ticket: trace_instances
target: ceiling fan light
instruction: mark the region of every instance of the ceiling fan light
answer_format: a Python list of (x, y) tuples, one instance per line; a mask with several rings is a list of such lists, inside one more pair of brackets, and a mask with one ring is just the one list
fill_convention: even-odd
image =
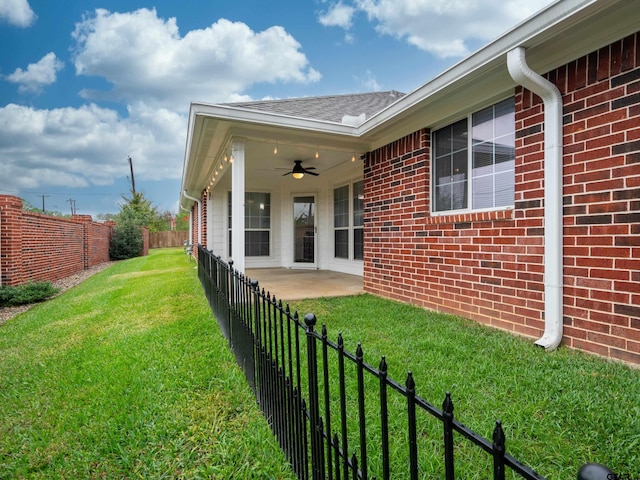
[(295, 172), (292, 174), (293, 178), (298, 179), (302, 179), (304, 177), (304, 173), (300, 172)]

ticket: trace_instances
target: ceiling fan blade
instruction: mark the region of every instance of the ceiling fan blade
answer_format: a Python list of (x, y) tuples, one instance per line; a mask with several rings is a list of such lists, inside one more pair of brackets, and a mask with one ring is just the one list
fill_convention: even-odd
[(286, 173), (281, 176), (286, 176), (292, 173), (291, 171), (290, 171)]
[(316, 176), (320, 176), (318, 175), (320, 174), (312, 172), (308, 171), (304, 172), (310, 175)]
[(314, 170), (317, 168), (315, 167), (304, 167), (306, 171), (307, 170)]

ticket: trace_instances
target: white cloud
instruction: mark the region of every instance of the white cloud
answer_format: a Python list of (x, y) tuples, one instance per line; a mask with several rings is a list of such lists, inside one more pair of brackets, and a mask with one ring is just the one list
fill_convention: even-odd
[(318, 20), (322, 26), (336, 26), (347, 30), (352, 27), (353, 16), (356, 10), (354, 7), (339, 2), (336, 4), (332, 5), (326, 13), (323, 13), (318, 16)]
[(122, 118), (114, 110), (102, 108), (92, 104), (77, 108), (63, 108), (48, 110), (40, 110), (29, 107), (10, 104), (0, 109), (0, 156), (3, 160), (0, 175), (0, 190), (30, 189), (46, 186), (59, 186), (71, 188), (113, 184), (115, 179), (128, 175), (128, 165), (126, 160), (129, 155), (135, 160), (136, 176), (146, 180), (178, 179), (180, 175), (180, 166), (183, 153), (186, 118), (174, 112), (137, 105), (129, 107), (129, 118)]
[(27, 0), (0, 0), (0, 20), (4, 20), (13, 25), (20, 27), (28, 27), (34, 22), (37, 17), (31, 8)]
[[(113, 13), (99, 8), (94, 15), (77, 24), (73, 36), (76, 40), (75, 61), (76, 72), (81, 75), (95, 75), (103, 77), (113, 84), (113, 97), (129, 101), (136, 100), (157, 106), (185, 110), (191, 101), (223, 102), (232, 101), (253, 84), (261, 82), (314, 82), (320, 79), (320, 74), (310, 66), (308, 60), (300, 50), (301, 45), (281, 27), (275, 26), (256, 33), (243, 23), (221, 19), (207, 28), (191, 31), (181, 38), (175, 18), (166, 20), (158, 18), (155, 10), (142, 9), (128, 13)], [(84, 95), (89, 98), (96, 93), (85, 91)]]
[(44, 86), (52, 84), (56, 81), (57, 72), (64, 67), (63, 62), (59, 61), (54, 52), (50, 52), (43, 56), (36, 64), (29, 64), (25, 71), (20, 68), (16, 69), (13, 73), (5, 77), (6, 81), (19, 84), (19, 93), (40, 93)]
[[(306, 83), (318, 81), (321, 75), (311, 67), (298, 42), (281, 27), (275, 26), (256, 33), (243, 23), (221, 19), (206, 28), (188, 32), (181, 36), (175, 19), (159, 19), (155, 10), (142, 9), (129, 13), (112, 13), (106, 10), (98, 10), (75, 25), (72, 61), (78, 75), (101, 77), (112, 84), (111, 91), (79, 91), (89, 103), (79, 108), (40, 109), (12, 104), (0, 108), (0, 191), (45, 190), (49, 188), (78, 189), (113, 185), (129, 174), (127, 156), (133, 157), (136, 179), (156, 186), (160, 182), (179, 182), (184, 151), (188, 109), (191, 101), (220, 102), (246, 101), (251, 99), (246, 92), (252, 85), (262, 82), (289, 82)], [(54, 80), (62, 65), (52, 52), (24, 70), (19, 69), (3, 79), (19, 84), (21, 89), (36, 91)], [(96, 99), (117, 101), (128, 109), (126, 114), (96, 105)], [(177, 192), (160, 192), (163, 203), (173, 195)]]
[[(469, 44), (474, 41), (484, 43), (491, 40), (553, 1), (551, 0), (353, 0), (353, 6), (356, 10), (364, 12), (380, 34), (389, 35), (402, 39), (422, 50), (441, 58), (450, 57), (461, 57), (470, 53)], [(326, 23), (322, 25), (336, 25), (349, 30), (351, 23), (343, 20), (341, 25), (339, 12), (349, 6), (338, 3), (328, 11)], [(331, 23), (333, 8), (340, 6), (335, 20)], [(355, 13), (351, 12), (349, 19)]]
[(378, 82), (373, 73), (368, 69), (364, 78), (356, 77), (356, 80), (368, 91), (382, 91), (382, 86)]

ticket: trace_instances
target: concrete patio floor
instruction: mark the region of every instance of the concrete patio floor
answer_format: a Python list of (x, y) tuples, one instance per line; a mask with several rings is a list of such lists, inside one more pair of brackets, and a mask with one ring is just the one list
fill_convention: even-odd
[(276, 268), (261, 268), (259, 269), (247, 269), (245, 272), (248, 277), (259, 282), (259, 288), (269, 292), (279, 300), (287, 301), (313, 298), (355, 295), (363, 293), (363, 282), (360, 276), (325, 270), (311, 270)]

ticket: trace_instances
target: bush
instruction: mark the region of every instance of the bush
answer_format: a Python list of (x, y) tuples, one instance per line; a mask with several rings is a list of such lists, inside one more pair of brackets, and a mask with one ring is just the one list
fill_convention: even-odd
[(114, 228), (111, 239), (109, 253), (111, 260), (122, 260), (140, 256), (144, 243), (143, 234), (139, 226), (135, 223), (131, 221), (123, 221)]
[(11, 286), (4, 286), (0, 287), (0, 307), (22, 305), (40, 302), (58, 293), (59, 289), (53, 286), (52, 282), (42, 282), (32, 282), (20, 285), (15, 287)]

